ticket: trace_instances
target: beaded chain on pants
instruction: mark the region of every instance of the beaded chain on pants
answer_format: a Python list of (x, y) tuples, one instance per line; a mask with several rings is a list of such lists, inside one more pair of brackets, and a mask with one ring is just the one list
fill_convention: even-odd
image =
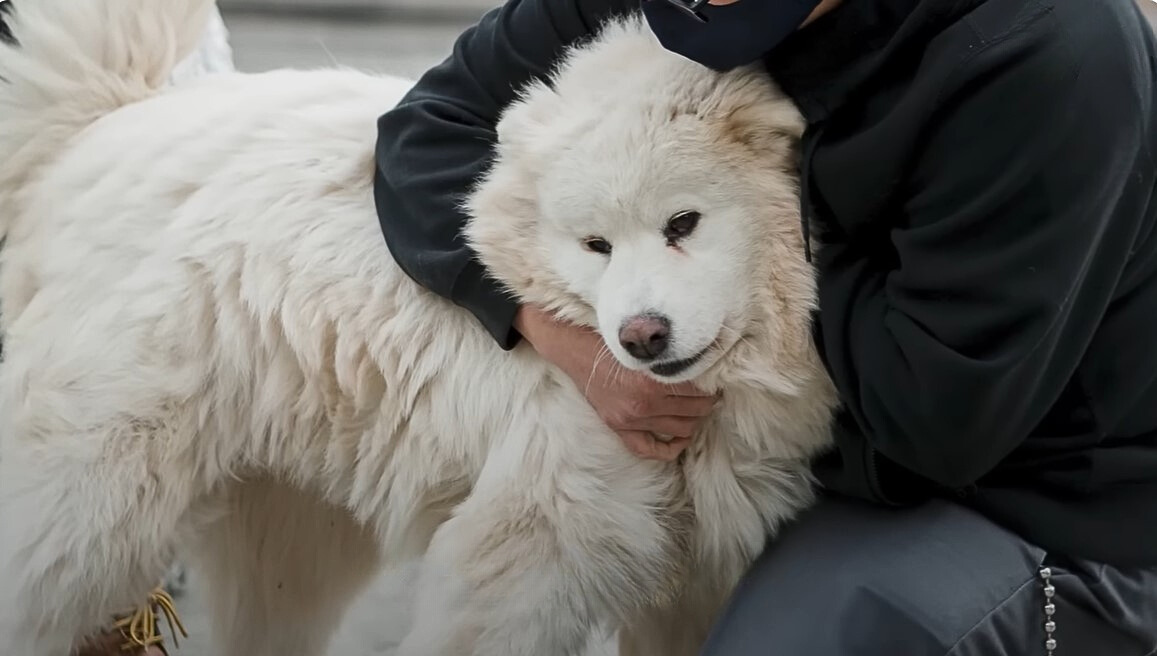
[(1046, 567), (1039, 570), (1039, 575), (1043, 583), (1043, 591), (1045, 600), (1044, 611), (1045, 647), (1047, 656), (1054, 656), (1057, 645), (1057, 641), (1054, 636), (1056, 629), (1055, 615), (1056, 609), (1054, 599), (1056, 591), (1051, 581), (1052, 575), (1051, 569)]

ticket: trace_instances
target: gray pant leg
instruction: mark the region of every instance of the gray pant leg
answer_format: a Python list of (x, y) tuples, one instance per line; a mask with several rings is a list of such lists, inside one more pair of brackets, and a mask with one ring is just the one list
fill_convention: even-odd
[(1149, 656), (1157, 646), (1157, 572), (1124, 573), (1109, 567), (1059, 561), (968, 509), (940, 500), (906, 510), (878, 508), (851, 501), (827, 499), (774, 540), (743, 581), (702, 652), (706, 656), (1045, 656), (1045, 603), (1040, 568), (1050, 567), (1056, 594), (1055, 628), (1056, 656)]

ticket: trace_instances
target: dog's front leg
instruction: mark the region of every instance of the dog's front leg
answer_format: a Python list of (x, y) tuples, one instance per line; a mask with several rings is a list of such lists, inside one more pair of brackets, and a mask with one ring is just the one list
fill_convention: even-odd
[(400, 647), (399, 656), (565, 656), (578, 653), (598, 625), (617, 625), (643, 607), (666, 603), (675, 596), (686, 575), (687, 554), (683, 512), (673, 509), (679, 483), (673, 466), (637, 460), (592, 415), (577, 417), (572, 405), (555, 413), (544, 411), (540, 417), (550, 417), (552, 426), (522, 426), (492, 451), (473, 493), (435, 534), (422, 569), (414, 627)]

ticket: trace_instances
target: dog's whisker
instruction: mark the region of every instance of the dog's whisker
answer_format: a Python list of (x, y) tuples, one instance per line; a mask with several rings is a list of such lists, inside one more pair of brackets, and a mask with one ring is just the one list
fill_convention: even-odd
[[(734, 336), (736, 344), (744, 344), (748, 346), (753, 346), (753, 344), (750, 340), (747, 335), (738, 330), (724, 324), (720, 326), (720, 332), (727, 332)], [(722, 351), (726, 350), (718, 344), (714, 344), (712, 348)]]
[(605, 357), (612, 355), (608, 346), (604, 343), (596, 354), (596, 355), (592, 363), (591, 369), (584, 390), (584, 396), (589, 395), (590, 388), (593, 383), (594, 378), (599, 366)]

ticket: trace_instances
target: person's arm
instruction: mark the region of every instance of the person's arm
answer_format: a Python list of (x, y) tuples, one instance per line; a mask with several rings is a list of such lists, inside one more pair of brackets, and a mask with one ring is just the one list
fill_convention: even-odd
[[(489, 276), (459, 234), (467, 219), (459, 205), (490, 161), (499, 117), (528, 81), (547, 76), (567, 47), (591, 36), (609, 18), (638, 7), (638, 0), (510, 0), (458, 38), (451, 57), (425, 75), (397, 107), (380, 118), (375, 193), (379, 217), (388, 247), (402, 269), (417, 283), (471, 311), (504, 350), (513, 348), (522, 337), (544, 358), (562, 369), (580, 388), (603, 420), (619, 434), (630, 451), (641, 457), (672, 460), (682, 452), (695, 429), (711, 411), (715, 400), (687, 384), (672, 387), (660, 384), (637, 372), (625, 372), (599, 356), (605, 347), (600, 336), (591, 330), (561, 322), (535, 307), (520, 308)], [(675, 436), (669, 443), (658, 440), (654, 434)]]
[(379, 118), (375, 198), (382, 230), (391, 253), (405, 273), (425, 287), (472, 312), (504, 349), (512, 349), (520, 337), (513, 326), (517, 305), (485, 271), (460, 235), (466, 219), (459, 205), (489, 163), (499, 115), (528, 81), (547, 75), (566, 47), (590, 36), (607, 19), (632, 5), (628, 0), (509, 0), (459, 37), (449, 58), (425, 74), (399, 105)]
[(1153, 92), (1128, 47), (1104, 25), (1089, 24), (1076, 34), (1038, 36), (1032, 26), (977, 48), (977, 54), (955, 70), (944, 106), (922, 142), (904, 208), (904, 222), (889, 233), (895, 251), (885, 262), (866, 254), (856, 243), (838, 238), (820, 249), (820, 310), (818, 332), (823, 354), (847, 408), (837, 433), (851, 467), (870, 472), (876, 464), (870, 450), (936, 484), (958, 489), (973, 484), (1022, 442), (1053, 407), (1072, 377), (1126, 266), (1146, 200), (1153, 190), (1153, 149), (1142, 104)]

